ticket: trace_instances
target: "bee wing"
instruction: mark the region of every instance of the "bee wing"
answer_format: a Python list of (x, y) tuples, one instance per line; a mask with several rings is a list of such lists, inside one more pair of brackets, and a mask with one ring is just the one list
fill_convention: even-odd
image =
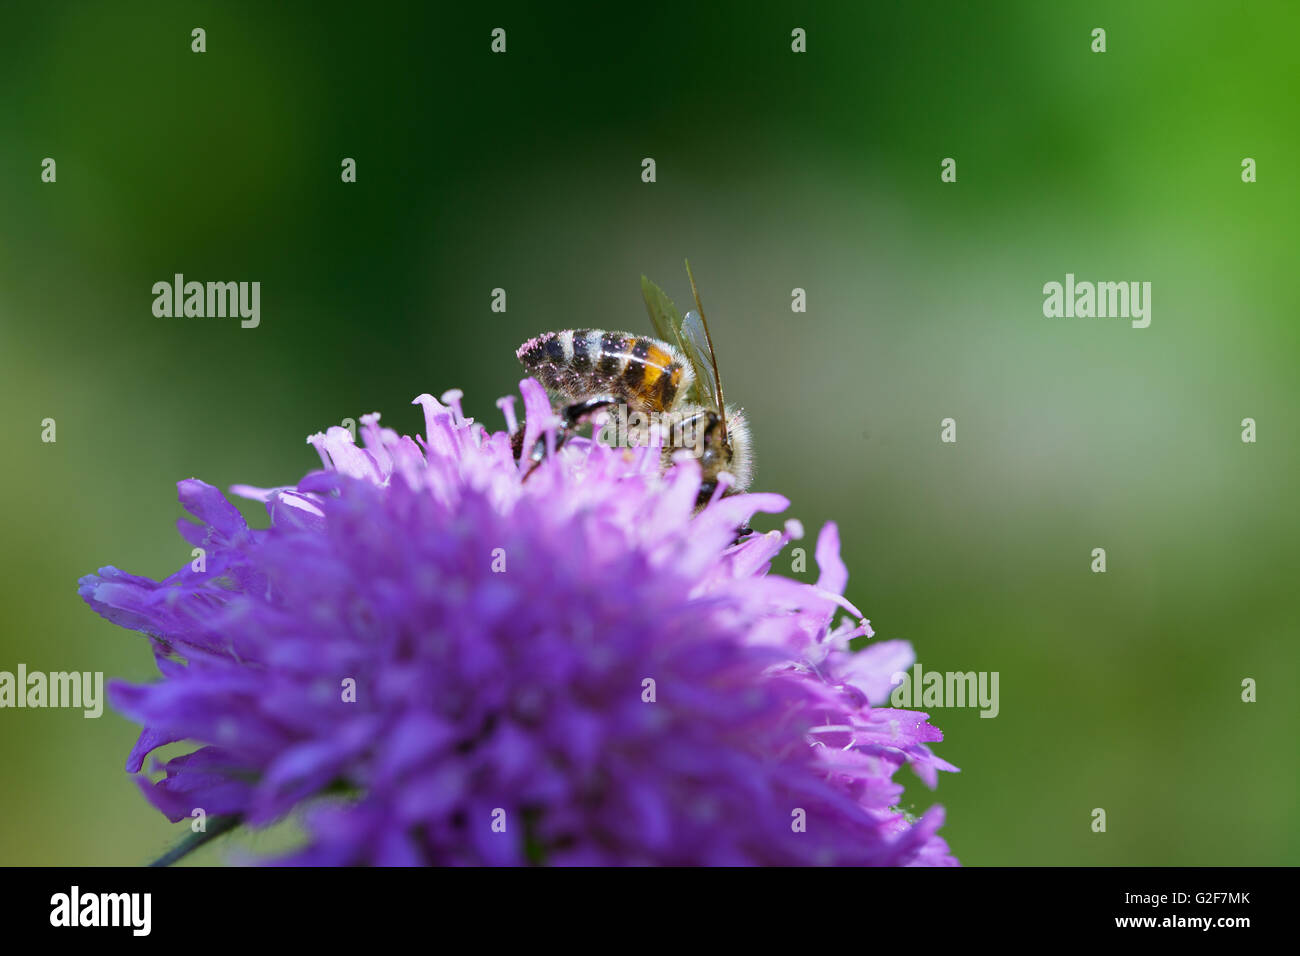
[(695, 372), (695, 381), (701, 393), (701, 397), (696, 400), (714, 409), (722, 408), (714, 375), (715, 359), (699, 312), (692, 310), (687, 312), (682, 323), (680, 338), (684, 346), (683, 351), (690, 361)]
[(690, 361), (694, 371), (694, 384), (687, 398), (691, 401), (703, 404), (706, 394), (712, 394), (712, 373), (707, 361), (707, 351), (697, 358), (698, 349), (693, 350), (683, 330), (684, 320), (671, 299), (655, 284), (643, 275), (641, 281), (643, 295), (652, 324), (659, 339), (677, 348)]
[(643, 275), (641, 281), (643, 295), (652, 324), (658, 337), (667, 343), (680, 346), (680, 338), (679, 333), (683, 320), (671, 299), (655, 284)]

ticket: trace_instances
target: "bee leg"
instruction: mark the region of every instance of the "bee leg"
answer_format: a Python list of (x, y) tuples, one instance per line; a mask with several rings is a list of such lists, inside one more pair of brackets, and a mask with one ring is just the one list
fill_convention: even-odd
[(735, 536), (728, 547), (733, 547), (742, 543), (756, 532), (746, 524), (739, 526), (736, 530)]
[(561, 411), (561, 415), (567, 427), (574, 428), (585, 421), (592, 414), (617, 403), (618, 399), (612, 395), (599, 395), (565, 406)]
[[(546, 449), (544, 436), (536, 441), (527, 457), (534, 467), (545, 459)], [(517, 463), (523, 460), (523, 451), (522, 446), (524, 429), (522, 425), (511, 437), (513, 457)], [(567, 437), (567, 430), (557, 431), (556, 440), (556, 448), (561, 447)]]
[(716, 481), (705, 479), (701, 484), (697, 495), (696, 510), (701, 509), (709, 503), (716, 489)]
[[(557, 431), (555, 445), (557, 450), (572, 436), (577, 427), (584, 423), (585, 419), (592, 414), (617, 402), (617, 398), (611, 395), (601, 395), (568, 405), (559, 410), (562, 425)], [(543, 434), (534, 444), (527, 457), (532, 465), (523, 480), (527, 478), (545, 458), (546, 454), (545, 436)], [(516, 462), (521, 461), (523, 454), (523, 439), (526, 423), (521, 423), (511, 437), (512, 452)]]
[(524, 428), (520, 425), (510, 437), (513, 457), (517, 463), (521, 458), (524, 433)]
[[(716, 489), (716, 480), (705, 480), (701, 484), (697, 497), (696, 510), (700, 510), (709, 503)], [(735, 534), (731, 546), (738, 544), (751, 535), (755, 533), (753, 529), (746, 524), (742, 524), (735, 529)], [(737, 493), (729, 489), (723, 493), (727, 496)]]
[[(545, 436), (540, 436), (526, 456), (531, 465), (520, 481), (526, 481), (546, 457), (546, 445)], [(524, 459), (523, 445), (523, 436), (525, 430), (522, 423), (511, 437), (512, 455), (517, 463)], [(571, 429), (567, 426), (557, 429), (554, 446), (558, 450), (563, 445), (571, 433)]]
[[(538, 440), (529, 456), (531, 464), (528, 470), (521, 479), (521, 483), (526, 481), (533, 474), (546, 458), (546, 447), (544, 438)], [(571, 433), (568, 429), (559, 429), (556, 434), (554, 447), (557, 451), (561, 448)]]

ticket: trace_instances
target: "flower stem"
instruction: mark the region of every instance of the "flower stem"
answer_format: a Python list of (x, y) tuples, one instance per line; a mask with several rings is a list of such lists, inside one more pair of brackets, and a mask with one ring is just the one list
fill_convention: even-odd
[(149, 867), (164, 867), (169, 866), (210, 841), (235, 828), (242, 821), (239, 815), (212, 817), (208, 822), (206, 830), (190, 834), (173, 848), (151, 863)]

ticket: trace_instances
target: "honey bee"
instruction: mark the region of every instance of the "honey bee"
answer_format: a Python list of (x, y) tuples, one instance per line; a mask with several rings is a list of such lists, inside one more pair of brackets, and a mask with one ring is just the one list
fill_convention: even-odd
[[(670, 440), (663, 442), (662, 465), (667, 469), (674, 454), (686, 447), (699, 462), (703, 478), (697, 505), (705, 505), (715, 492), (722, 471), (733, 476), (726, 493), (744, 491), (752, 480), (753, 464), (749, 425), (742, 409), (725, 403), (713, 346), (689, 262), (686, 267), (697, 309), (681, 316), (669, 297), (643, 275), (642, 294), (658, 339), (615, 330), (577, 329), (545, 333), (522, 344), (516, 354), (526, 371), (547, 389), (563, 422), (563, 433), (556, 437), (560, 442), (597, 412), (619, 406), (653, 421), (671, 422)], [(522, 454), (522, 427), (514, 435), (516, 459)], [(537, 463), (545, 453), (540, 444), (529, 455)], [(689, 434), (694, 441), (681, 440)]]

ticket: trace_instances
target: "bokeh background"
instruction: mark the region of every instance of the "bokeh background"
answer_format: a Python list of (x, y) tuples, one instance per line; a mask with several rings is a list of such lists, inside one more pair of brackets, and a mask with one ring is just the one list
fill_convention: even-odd
[[(0, 11), (0, 669), (89, 670), (141, 680), (155, 673), (145, 639), (102, 621), (76, 598), (77, 578), (105, 564), (160, 578), (191, 559), (176, 531), (176, 480), (285, 485), (319, 463), (304, 436), (371, 410), (405, 432), (423, 427), (413, 396), (461, 386), (468, 414), (496, 423), (495, 399), (517, 387), (516, 344), (542, 330), (580, 326), (649, 330), (638, 288), (644, 271), (682, 302), (689, 256), (708, 306), (728, 392), (755, 421), (759, 489), (783, 491), (807, 528), (838, 521), (851, 574), (849, 592), (883, 637), (910, 639), (926, 669), (1000, 672), (1001, 714), (934, 710), (947, 739), (935, 749), (963, 769), (930, 793), (906, 770), (907, 807), (947, 806), (946, 838), (965, 864), (1288, 864), (1297, 858), (1297, 618), (1300, 317), (1296, 9), (1291, 3), (1021, 3), (651, 4), (634, 7), (512, 4), (18, 3)], [(148, 861), (186, 833), (146, 806), (122, 766), (138, 730), (114, 712), (0, 710), (0, 864), (133, 864)], [(262, 282), (262, 326), (244, 331), (234, 319), (155, 319), (151, 286), (173, 276)], [(1152, 323), (1044, 318), (1042, 286), (1070, 272), (1082, 279), (1152, 281)], [(191, 863), (226, 860), (230, 843), (206, 848)], [(507, 54), (488, 52), (492, 27), (507, 29)], [(1092, 548), (1107, 548), (1108, 573), (1090, 573)], [(956, 418), (958, 443), (941, 444), (939, 421)], [(340, 182), (342, 157), (357, 159), (358, 182)], [(1242, 157), (1258, 161), (1258, 183), (1240, 181)], [(1240, 701), (1242, 678), (1258, 680), (1258, 703)], [(807, 289), (808, 313), (791, 313), (792, 288)], [(793, 27), (807, 30), (808, 53), (790, 52)], [(1092, 28), (1107, 29), (1107, 53), (1090, 52)], [(942, 158), (957, 159), (957, 183), (940, 182)], [(1090, 831), (1092, 808), (1108, 811), (1108, 833)], [(45, 156), (57, 159), (57, 184), (39, 181)], [(507, 289), (508, 312), (490, 311), (492, 288)], [(1239, 440), (1245, 416), (1258, 421), (1258, 443)], [(641, 158), (656, 158), (657, 183), (641, 182)], [(39, 440), (44, 417), (57, 419), (57, 444)], [(193, 27), (207, 30), (207, 53), (190, 52)]]

